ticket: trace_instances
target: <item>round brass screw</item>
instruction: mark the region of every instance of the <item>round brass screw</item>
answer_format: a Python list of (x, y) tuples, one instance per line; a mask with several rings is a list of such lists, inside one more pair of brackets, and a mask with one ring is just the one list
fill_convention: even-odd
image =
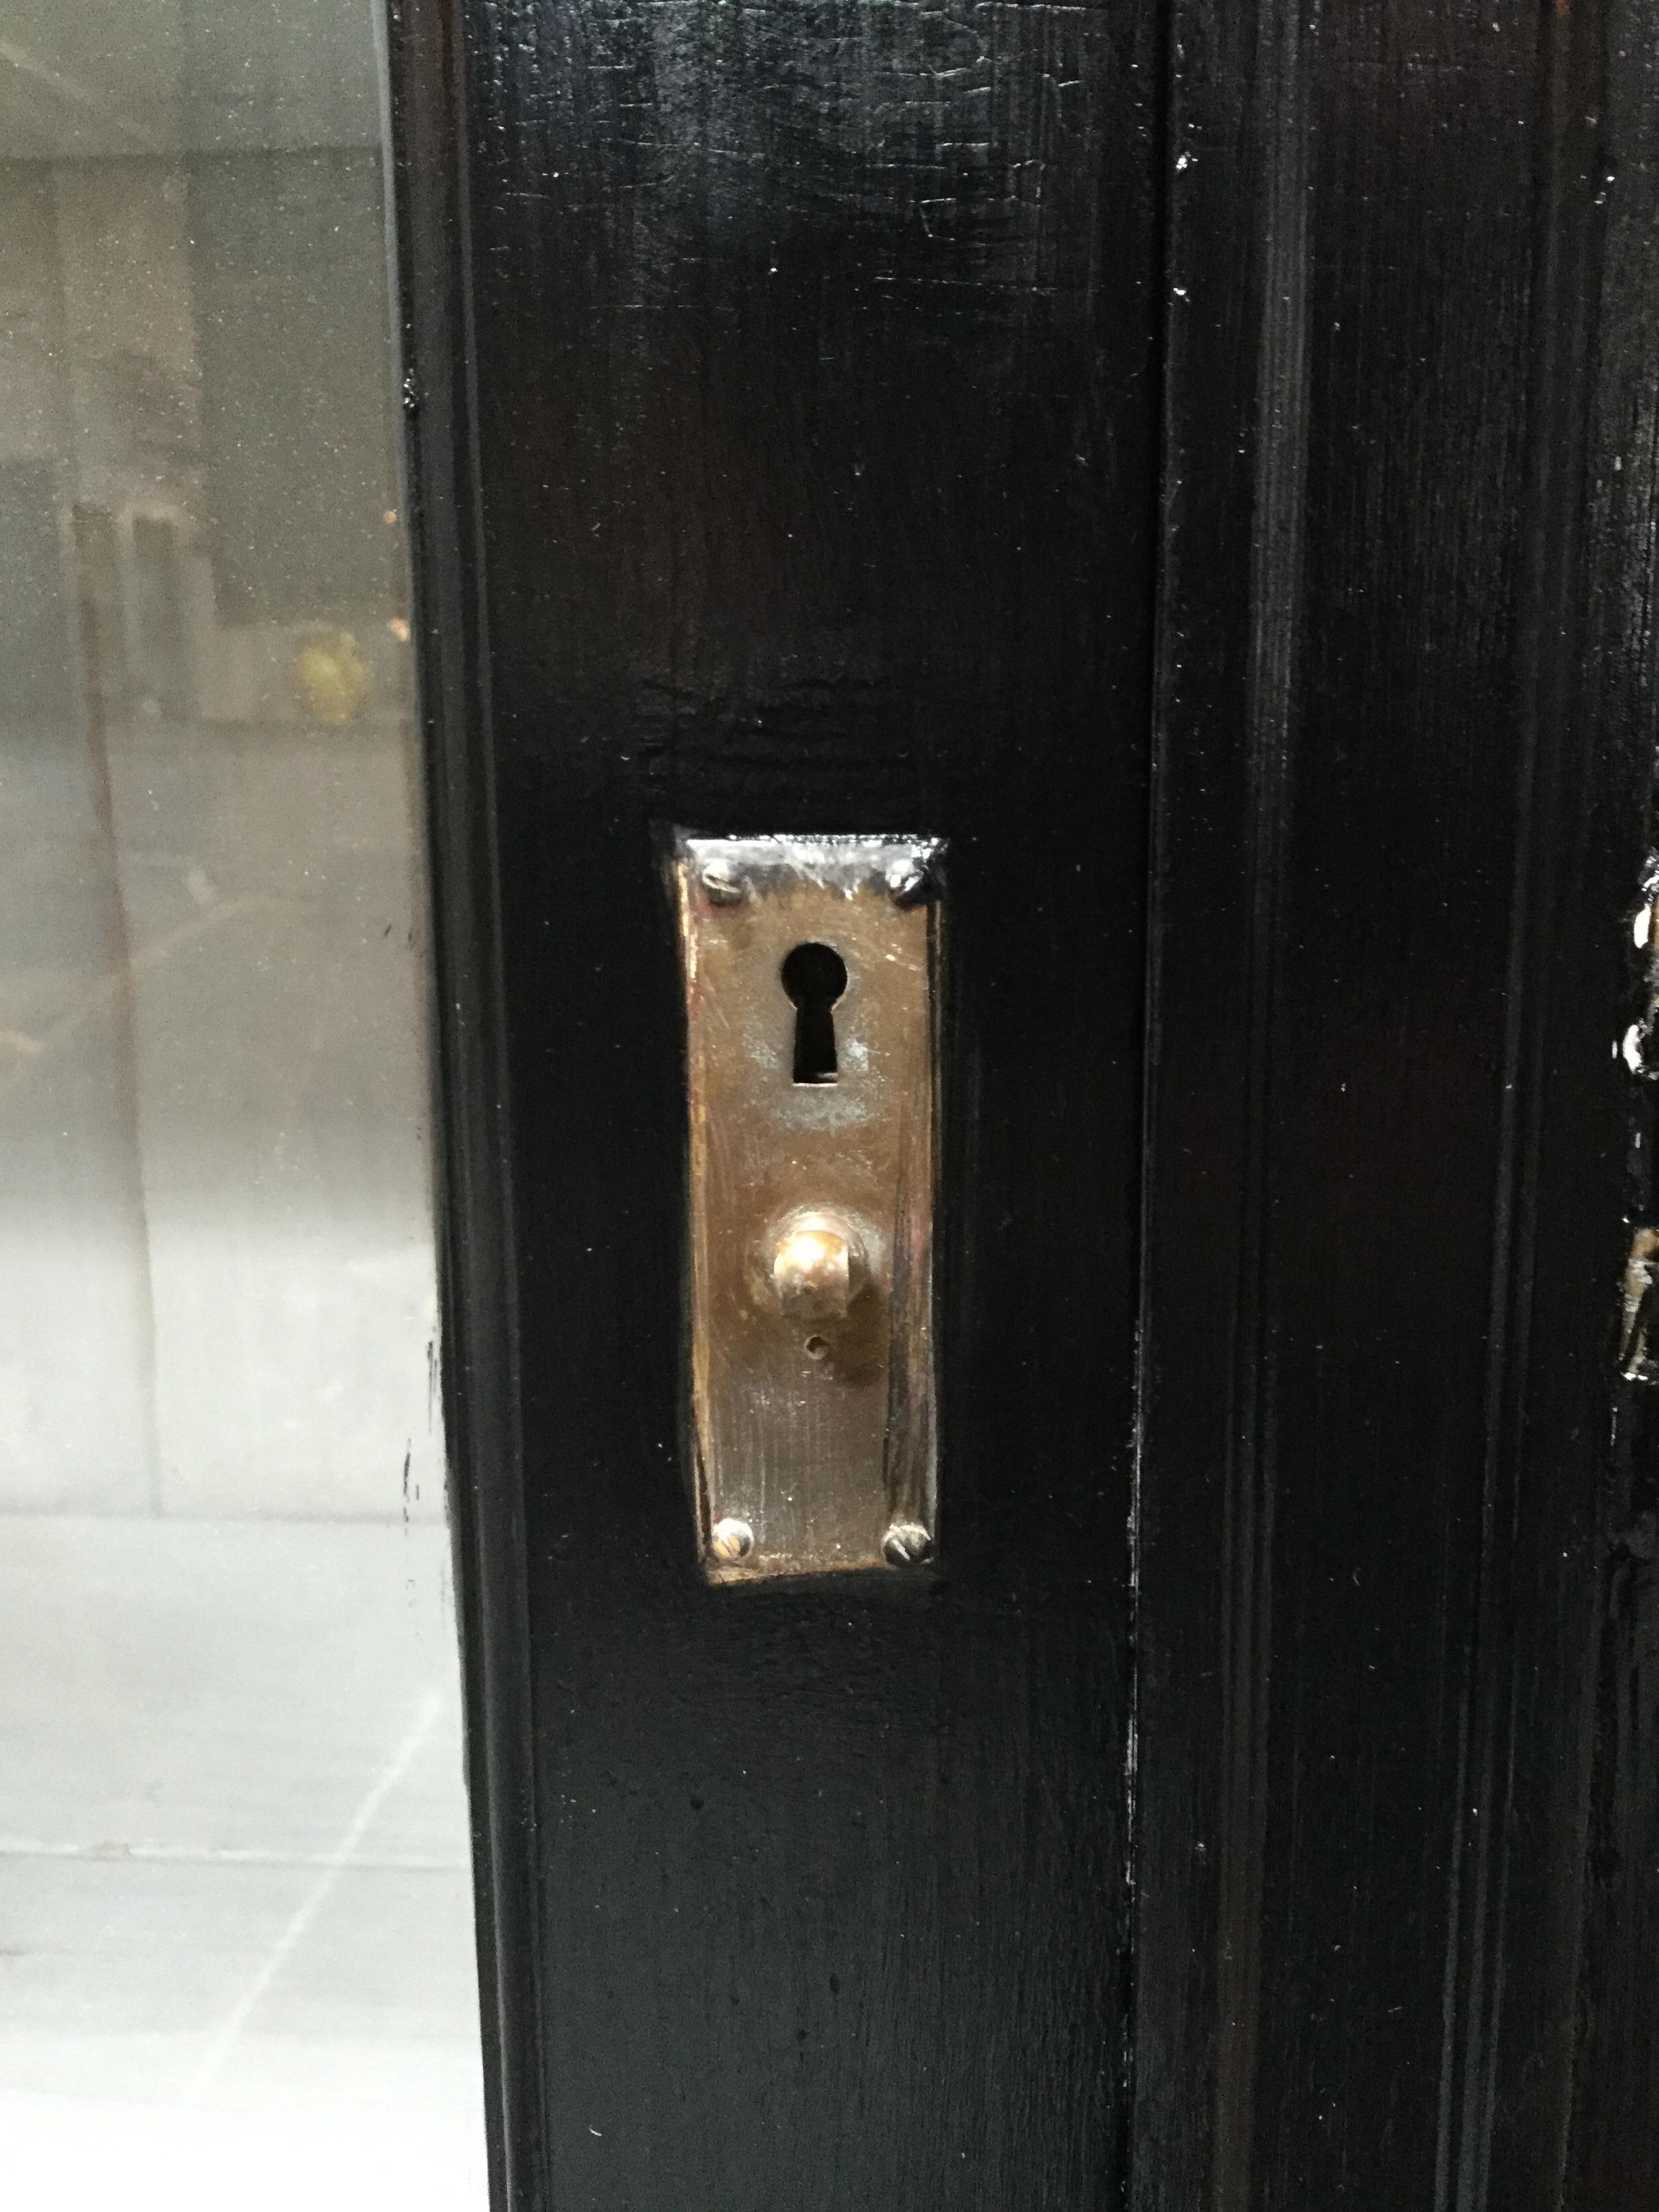
[(931, 1557), (933, 1547), (932, 1535), (918, 1522), (896, 1520), (889, 1526), (883, 1540), (883, 1557), (890, 1566), (900, 1567), (924, 1563)]
[(895, 860), (888, 868), (885, 878), (890, 896), (898, 906), (904, 907), (915, 903), (929, 888), (929, 872), (926, 863), (911, 858)]
[(746, 887), (727, 863), (720, 860), (710, 860), (701, 870), (700, 879), (706, 895), (716, 905), (732, 905), (742, 902), (746, 894)]
[(753, 1548), (754, 1538), (751, 1526), (740, 1517), (730, 1516), (716, 1522), (710, 1531), (709, 1549), (714, 1559), (723, 1564), (734, 1563), (746, 1558)]

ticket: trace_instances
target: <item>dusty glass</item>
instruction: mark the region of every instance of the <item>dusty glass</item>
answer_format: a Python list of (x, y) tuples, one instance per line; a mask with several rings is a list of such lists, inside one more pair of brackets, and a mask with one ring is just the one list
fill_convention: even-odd
[(377, 28), (370, 0), (0, 0), (0, 2163), (18, 2207), (480, 2207), (484, 2200), (470, 1882), (437, 1407), (410, 658), (397, 487)]

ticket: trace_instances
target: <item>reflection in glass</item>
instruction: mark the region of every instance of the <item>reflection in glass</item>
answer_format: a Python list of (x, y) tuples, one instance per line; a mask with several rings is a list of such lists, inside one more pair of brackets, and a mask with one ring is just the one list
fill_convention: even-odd
[(0, 2123), (9, 2203), (42, 2208), (398, 2205), (474, 2212), (483, 2204), (477, 2032), (457, 1686), (436, 1407), (410, 658), (396, 482), (375, 27), (368, 0), (0, 0)]

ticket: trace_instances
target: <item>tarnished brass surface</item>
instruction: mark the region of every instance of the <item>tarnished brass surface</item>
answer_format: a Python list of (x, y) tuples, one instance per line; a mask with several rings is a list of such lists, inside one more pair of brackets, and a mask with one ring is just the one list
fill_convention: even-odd
[[(690, 1371), (698, 1532), (705, 1572), (720, 1583), (864, 1568), (911, 1572), (931, 1554), (936, 1510), (931, 1257), (935, 1140), (934, 993), (939, 929), (935, 841), (891, 837), (710, 838), (681, 835), (673, 860), (687, 1004), (690, 1133)], [(800, 945), (829, 946), (846, 966), (846, 985), (832, 1004), (834, 1073), (798, 1082), (797, 1069), (823, 1060), (824, 1018), (792, 1000), (781, 970)], [(803, 1062), (797, 1023), (817, 1019)], [(744, 1551), (729, 1537), (738, 1525), (753, 1534)]]

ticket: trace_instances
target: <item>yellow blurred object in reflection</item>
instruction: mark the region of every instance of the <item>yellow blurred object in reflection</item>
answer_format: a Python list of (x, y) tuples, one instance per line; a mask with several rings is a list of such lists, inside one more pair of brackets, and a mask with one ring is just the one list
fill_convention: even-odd
[(295, 658), (293, 674), (295, 695), (301, 706), (325, 725), (342, 725), (352, 718), (362, 707), (373, 689), (374, 677), (352, 633), (338, 629), (318, 633), (306, 641)]

